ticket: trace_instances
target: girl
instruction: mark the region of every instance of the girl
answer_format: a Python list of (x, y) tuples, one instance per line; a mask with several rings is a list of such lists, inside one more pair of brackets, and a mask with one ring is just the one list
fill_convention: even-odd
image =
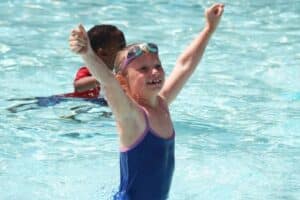
[(91, 48), (85, 29), (82, 25), (72, 31), (70, 38), (70, 47), (73, 52), (80, 54), (92, 73), (97, 79), (105, 90), (107, 99), (112, 111), (115, 116), (120, 138), (120, 169), (121, 177), (119, 190), (113, 199), (148, 200), (163, 200), (167, 199), (171, 184), (174, 166), (174, 140), (175, 134), (169, 112), (168, 107), (178, 94), (197, 66), (203, 54), (209, 40), (211, 36), (216, 29), (223, 12), (224, 4), (215, 4), (205, 11), (206, 24), (203, 30), (185, 50), (177, 61), (174, 69), (169, 78), (165, 82), (165, 74), (158, 55), (158, 49), (156, 45), (151, 43), (134, 44), (127, 47), (119, 53), (115, 61), (116, 67), (116, 76), (106, 67), (104, 62), (95, 54)]

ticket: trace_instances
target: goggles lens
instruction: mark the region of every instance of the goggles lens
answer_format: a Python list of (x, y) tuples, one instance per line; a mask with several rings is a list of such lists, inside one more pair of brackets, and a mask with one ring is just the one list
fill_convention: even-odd
[(121, 71), (125, 69), (127, 65), (135, 59), (140, 56), (144, 53), (153, 53), (157, 54), (158, 52), (158, 48), (156, 44), (152, 43), (143, 43), (135, 45), (128, 50), (127, 56), (120, 68)]

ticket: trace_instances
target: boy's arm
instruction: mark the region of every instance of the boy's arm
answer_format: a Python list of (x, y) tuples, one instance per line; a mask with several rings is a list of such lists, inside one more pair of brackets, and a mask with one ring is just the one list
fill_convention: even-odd
[(199, 62), (203, 55), (208, 42), (211, 36), (217, 27), (218, 24), (223, 12), (224, 4), (215, 4), (206, 10), (205, 15), (207, 21), (205, 27), (201, 33), (197, 35), (197, 36), (192, 42), (185, 50), (180, 56), (177, 61), (175, 67), (170, 76), (166, 81), (165, 85), (162, 89), (160, 94), (167, 102), (169, 105), (174, 100), (188, 79), (194, 71)]
[(91, 89), (95, 89), (99, 87), (100, 85), (96, 78), (92, 76), (90, 72), (86, 66), (82, 66), (77, 72), (74, 79), (73, 84), (75, 92), (83, 92), (87, 91)]
[(80, 92), (82, 92), (95, 88), (100, 85), (98, 81), (92, 76), (86, 76), (88, 77), (84, 77), (74, 81), (74, 87), (75, 91)]

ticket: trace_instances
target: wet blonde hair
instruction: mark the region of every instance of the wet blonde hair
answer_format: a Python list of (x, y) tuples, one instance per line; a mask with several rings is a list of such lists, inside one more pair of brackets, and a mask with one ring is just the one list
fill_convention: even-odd
[(118, 80), (121, 86), (125, 92), (125, 93), (129, 94), (130, 92), (127, 76), (127, 71), (126, 69), (124, 70), (121, 69), (121, 66), (126, 58), (128, 51), (131, 47), (135, 45), (136, 44), (132, 44), (127, 46), (126, 47), (118, 52), (115, 59), (114, 66), (114, 71), (116, 79)]
[(114, 70), (115, 74), (121, 73), (127, 70), (121, 70), (121, 66), (123, 63), (125, 59), (126, 61), (126, 57), (130, 48), (138, 44), (139, 43), (133, 43), (135, 44), (131, 44), (127, 46), (118, 52), (115, 59), (114, 64)]

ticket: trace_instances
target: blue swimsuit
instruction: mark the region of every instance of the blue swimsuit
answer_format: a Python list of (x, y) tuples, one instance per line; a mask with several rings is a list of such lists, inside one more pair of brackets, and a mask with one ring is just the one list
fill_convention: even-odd
[(171, 138), (163, 138), (156, 133), (150, 128), (148, 119), (146, 113), (144, 112), (146, 123), (146, 127), (144, 132), (140, 137), (135, 144), (131, 146), (129, 150), (120, 152), (120, 169), (121, 177), (119, 191), (114, 197), (114, 200), (165, 200), (168, 198), (168, 194), (171, 184), (174, 167), (174, 137), (175, 135), (174, 130)]

